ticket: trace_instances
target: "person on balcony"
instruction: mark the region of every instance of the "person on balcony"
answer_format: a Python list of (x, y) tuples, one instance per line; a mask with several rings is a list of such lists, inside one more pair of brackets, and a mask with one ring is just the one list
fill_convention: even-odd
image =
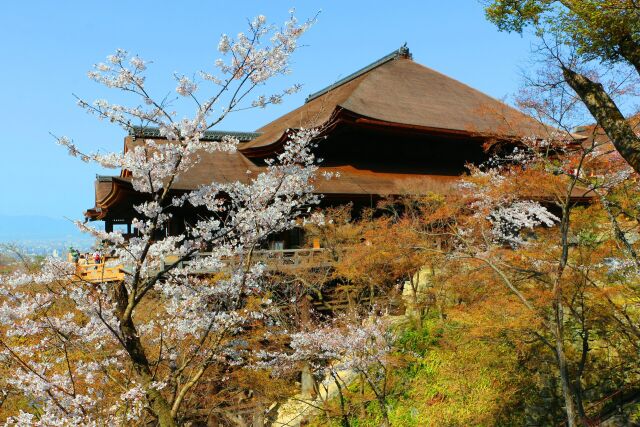
[(71, 260), (73, 263), (77, 263), (79, 259), (80, 254), (79, 253), (75, 248), (71, 247), (69, 247), (69, 252)]

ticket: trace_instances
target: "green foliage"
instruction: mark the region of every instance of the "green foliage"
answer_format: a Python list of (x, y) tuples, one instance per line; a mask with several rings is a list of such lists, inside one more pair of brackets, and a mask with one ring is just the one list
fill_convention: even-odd
[(591, 248), (595, 248), (598, 244), (600, 240), (600, 236), (596, 232), (589, 230), (584, 230), (579, 233), (577, 237), (578, 241), (577, 243), (582, 246), (586, 246)]
[(408, 328), (401, 333), (397, 339), (396, 344), (397, 348), (402, 351), (416, 354), (420, 356), (425, 356), (428, 350), (437, 343), (437, 339), (441, 336), (442, 332), (441, 328), (434, 329), (431, 325), (425, 323), (421, 329)]
[(513, 421), (518, 415), (517, 398), (521, 379), (517, 373), (517, 354), (507, 342), (489, 341), (468, 337), (468, 326), (458, 323), (439, 324), (432, 322), (427, 328), (441, 336), (440, 340), (432, 343), (429, 349), (414, 367), (413, 377), (408, 390), (391, 412), (390, 418), (401, 419), (420, 426), (492, 425), (504, 418), (505, 414), (511, 414), (508, 421)]
[(638, 45), (640, 41), (640, 8), (634, 0), (493, 0), (488, 3), (486, 9), (486, 17), (502, 31), (522, 32), (527, 26), (535, 26), (540, 33), (551, 33), (567, 44), (575, 45), (577, 52), (588, 60), (595, 59), (613, 63), (627, 60), (631, 57), (639, 58)]
[[(517, 354), (509, 344), (467, 338), (468, 326), (455, 322), (446, 322), (436, 319), (427, 319), (421, 329), (410, 327), (400, 333), (395, 344), (398, 353), (406, 356), (408, 362), (403, 367), (392, 371), (390, 383), (392, 387), (387, 403), (389, 420), (392, 426), (410, 427), (475, 425), (518, 424), (522, 419), (521, 408), (518, 404), (521, 378), (516, 372)], [(363, 402), (362, 410), (355, 409), (349, 418), (351, 427), (377, 427), (381, 425), (382, 415), (376, 401)], [(341, 426), (339, 420), (316, 419), (310, 426)], [(353, 388), (351, 397), (360, 394)]]
[(541, 14), (549, 7), (549, 1), (529, 0), (495, 0), (488, 4), (485, 11), (488, 19), (497, 25), (501, 31), (509, 31), (522, 32), (526, 26), (532, 23), (537, 23)]

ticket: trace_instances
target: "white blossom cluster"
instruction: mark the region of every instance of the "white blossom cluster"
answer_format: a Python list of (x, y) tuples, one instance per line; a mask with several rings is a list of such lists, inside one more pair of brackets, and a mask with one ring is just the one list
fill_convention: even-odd
[(259, 366), (266, 366), (271, 368), (275, 374), (284, 373), (301, 363), (307, 363), (317, 375), (323, 378), (330, 377), (332, 372), (347, 370), (365, 373), (384, 365), (391, 349), (393, 336), (389, 329), (389, 323), (380, 317), (372, 317), (362, 322), (350, 322), (339, 319), (326, 326), (309, 331), (292, 334), (290, 345), (292, 352), (286, 353), (271, 353), (263, 352), (261, 356), (262, 362)]
[[(118, 377), (123, 366), (117, 352), (106, 357), (94, 357), (95, 353), (116, 343), (109, 329), (118, 327), (110, 300), (105, 296), (106, 286), (76, 286), (68, 281), (75, 275), (75, 267), (69, 263), (48, 258), (38, 274), (15, 274), (1, 279), (0, 286), (0, 325), (6, 329), (0, 338), (0, 360), (19, 360), (13, 375), (5, 379), (7, 385), (33, 399), (37, 409), (37, 418), (33, 413), (23, 412), (7, 420), (7, 425), (36, 425), (47, 426), (70, 425), (103, 425), (106, 420), (119, 424), (125, 402), (114, 403), (117, 410), (111, 411), (101, 406), (103, 388), (109, 381), (105, 373)], [(72, 362), (69, 353), (82, 352), (83, 356), (74, 357)], [(71, 310), (61, 308), (65, 303), (74, 306)]]
[(519, 200), (505, 206), (499, 206), (490, 214), (488, 218), (492, 225), (492, 232), (496, 241), (500, 242), (504, 242), (514, 246), (525, 244), (525, 242), (520, 234), (521, 230), (526, 229), (533, 230), (535, 226), (544, 225), (549, 227), (561, 219), (554, 215), (538, 202), (526, 200)]

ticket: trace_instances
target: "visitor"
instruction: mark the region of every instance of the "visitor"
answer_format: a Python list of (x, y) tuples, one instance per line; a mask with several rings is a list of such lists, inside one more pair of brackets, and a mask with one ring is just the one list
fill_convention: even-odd
[(96, 264), (100, 264), (101, 260), (101, 256), (100, 252), (96, 250), (93, 255), (93, 259)]
[(79, 253), (75, 248), (71, 247), (69, 247), (69, 252), (71, 259), (71, 260), (73, 263), (77, 263), (79, 259)]

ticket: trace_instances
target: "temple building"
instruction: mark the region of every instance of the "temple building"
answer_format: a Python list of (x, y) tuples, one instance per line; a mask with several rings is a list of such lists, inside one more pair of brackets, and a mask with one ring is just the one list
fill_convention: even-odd
[[(319, 171), (338, 172), (340, 177), (329, 180), (318, 180), (315, 191), (323, 195), (322, 202), (325, 206), (352, 202), (356, 206), (372, 206), (382, 196), (449, 192), (464, 171), (467, 163), (481, 164), (491, 154), (526, 136), (543, 136), (548, 130), (537, 121), (517, 110), (462, 83), (415, 62), (405, 46), (362, 69), (309, 96), (303, 105), (253, 132), (206, 132), (205, 139), (218, 140), (224, 135), (233, 135), (241, 141), (238, 152), (228, 153), (202, 154), (202, 161), (177, 181), (174, 188), (177, 192), (190, 190), (209, 182), (247, 181), (265, 168), (264, 160), (278, 154), (293, 129), (319, 127), (322, 131), (315, 154), (323, 160)], [(89, 220), (103, 220), (108, 231), (118, 224), (131, 232), (131, 220), (137, 215), (132, 206), (144, 199), (132, 189), (129, 171), (123, 170), (119, 176), (98, 176), (95, 186), (95, 206), (84, 213)], [(124, 150), (149, 139), (163, 139), (155, 128), (134, 129), (125, 139)], [(175, 212), (167, 233), (179, 233), (200, 214), (195, 212)], [(288, 238), (281, 245), (292, 247), (301, 244), (298, 238)]]

